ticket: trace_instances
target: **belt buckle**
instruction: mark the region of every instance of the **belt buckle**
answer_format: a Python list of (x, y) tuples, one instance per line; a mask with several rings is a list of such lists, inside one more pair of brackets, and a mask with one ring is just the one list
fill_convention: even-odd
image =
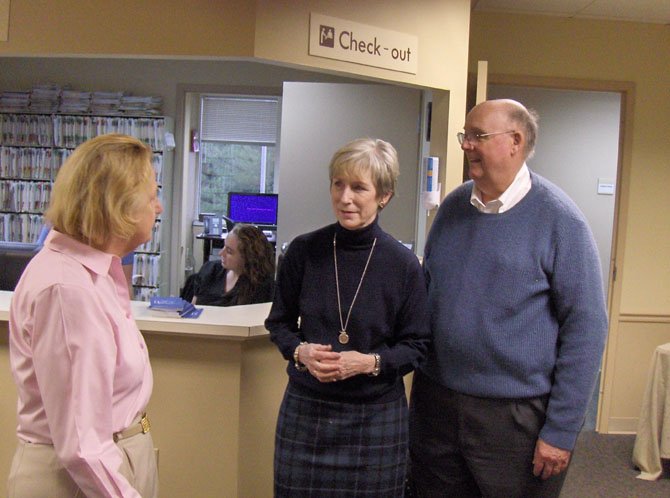
[(142, 433), (145, 434), (149, 432), (150, 428), (150, 423), (148, 418), (145, 413), (145, 415), (143, 415), (140, 421), (140, 424), (142, 429)]

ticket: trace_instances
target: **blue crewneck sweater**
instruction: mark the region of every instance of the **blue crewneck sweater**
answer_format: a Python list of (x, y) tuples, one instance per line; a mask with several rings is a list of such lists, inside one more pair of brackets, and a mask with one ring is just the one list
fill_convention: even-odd
[(560, 189), (538, 175), (531, 173), (532, 187), (528, 194), (511, 210), (495, 215), (481, 213), (469, 203), (473, 182), (467, 182), (450, 194), (441, 205), (432, 227), (425, 249), (424, 270), (427, 278), (434, 344), (422, 370), (430, 377), (453, 390), (474, 396), (493, 398), (524, 398), (549, 395), (547, 418), (539, 436), (552, 445), (571, 450), (579, 433), (595, 383), (607, 330), (607, 320), (599, 258), (594, 239), (582, 213)]

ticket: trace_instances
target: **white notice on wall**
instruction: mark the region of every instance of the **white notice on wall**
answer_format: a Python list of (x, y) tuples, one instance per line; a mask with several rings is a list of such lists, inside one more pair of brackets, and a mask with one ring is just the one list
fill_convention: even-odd
[(169, 132), (165, 132), (165, 145), (168, 150), (172, 150), (176, 147), (175, 139), (173, 134)]
[(614, 195), (615, 191), (615, 182), (610, 179), (606, 179), (598, 178), (598, 182), (597, 193), (600, 195)]

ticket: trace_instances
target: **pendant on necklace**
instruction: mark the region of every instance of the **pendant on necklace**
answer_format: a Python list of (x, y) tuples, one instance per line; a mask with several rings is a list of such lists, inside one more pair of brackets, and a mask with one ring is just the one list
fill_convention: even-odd
[(338, 337), (338, 341), (342, 344), (347, 344), (349, 341), (349, 337), (346, 331), (342, 330), (341, 330), (339, 335)]

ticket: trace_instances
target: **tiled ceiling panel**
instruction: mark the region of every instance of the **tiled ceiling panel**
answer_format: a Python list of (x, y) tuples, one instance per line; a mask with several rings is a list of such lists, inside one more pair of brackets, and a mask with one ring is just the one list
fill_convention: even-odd
[(651, 23), (670, 24), (670, 0), (472, 0), (473, 11), (483, 11), (513, 13), (520, 13), (597, 19), (630, 21)]

